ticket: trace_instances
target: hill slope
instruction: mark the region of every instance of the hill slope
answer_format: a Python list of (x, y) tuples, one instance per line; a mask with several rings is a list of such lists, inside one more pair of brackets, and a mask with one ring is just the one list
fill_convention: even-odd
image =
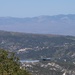
[(59, 59), (57, 60), (61, 59), (64, 60), (65, 58), (68, 62), (69, 60), (73, 62), (75, 61), (75, 37), (73, 36), (64, 36), (54, 35), (50, 35), (34, 34), (18, 33), (10, 32), (0, 31), (0, 48), (6, 49), (7, 50), (12, 51), (16, 53), (16, 55), (20, 57), (20, 59), (35, 59), (48, 58)]

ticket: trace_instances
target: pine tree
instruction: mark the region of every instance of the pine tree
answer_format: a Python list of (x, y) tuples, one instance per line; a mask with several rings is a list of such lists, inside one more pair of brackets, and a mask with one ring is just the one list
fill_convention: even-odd
[(6, 51), (2, 49), (0, 49), (0, 75), (30, 75), (26, 70), (20, 69), (20, 65), (19, 60), (15, 55), (14, 53)]

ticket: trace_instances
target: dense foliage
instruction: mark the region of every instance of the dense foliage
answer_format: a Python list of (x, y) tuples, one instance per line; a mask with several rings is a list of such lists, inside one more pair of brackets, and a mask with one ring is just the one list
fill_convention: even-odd
[(26, 70), (22, 69), (20, 69), (20, 64), (18, 59), (14, 54), (14, 53), (9, 52), (2, 49), (0, 49), (0, 75), (30, 75)]

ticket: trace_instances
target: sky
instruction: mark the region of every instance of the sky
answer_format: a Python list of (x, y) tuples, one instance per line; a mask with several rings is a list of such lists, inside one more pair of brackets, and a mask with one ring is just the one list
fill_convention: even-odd
[(44, 15), (48, 15), (53, 16), (51, 15), (65, 14), (75, 14), (75, 0), (0, 0), (0, 17), (24, 17), (22, 18), (27, 17), (32, 17)]

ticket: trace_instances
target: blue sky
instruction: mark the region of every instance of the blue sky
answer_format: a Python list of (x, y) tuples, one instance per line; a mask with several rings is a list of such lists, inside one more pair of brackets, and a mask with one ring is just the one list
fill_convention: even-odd
[(11, 17), (9, 16), (14, 17), (33, 17), (43, 15), (51, 15), (66, 14), (75, 14), (75, 0), (0, 0), (0, 17)]

